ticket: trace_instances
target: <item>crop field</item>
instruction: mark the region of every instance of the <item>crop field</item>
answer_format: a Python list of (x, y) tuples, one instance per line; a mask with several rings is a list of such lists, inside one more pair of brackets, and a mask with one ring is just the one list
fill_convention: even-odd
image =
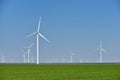
[(42, 64), (38, 65), (34, 64), (0, 64), (0, 80), (120, 80), (120, 64)]

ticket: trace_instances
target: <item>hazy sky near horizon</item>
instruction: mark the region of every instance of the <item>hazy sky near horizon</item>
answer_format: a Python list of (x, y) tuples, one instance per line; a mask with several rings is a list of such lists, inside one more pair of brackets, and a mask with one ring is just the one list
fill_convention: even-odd
[(50, 61), (62, 61), (62, 58), (65, 57), (66, 61), (70, 61), (70, 57), (71, 53), (75, 53), (74, 57), (74, 61), (79, 62), (82, 58), (84, 62), (85, 61), (95, 62), (99, 61), (99, 52), (95, 50), (99, 47), (99, 42), (102, 41), (103, 43), (103, 47), (106, 51), (103, 56), (103, 61), (120, 61), (120, 7), (120, 1), (116, 0), (0, 0), (0, 52), (2, 52), (6, 57), (6, 61), (23, 61), (23, 54), (22, 49), (32, 43), (34, 43), (34, 44), (31, 50), (31, 54), (35, 59), (36, 57), (36, 36), (25, 39), (24, 37), (31, 33), (35, 32), (37, 29), (39, 17), (41, 16), (42, 19), (41, 24), (40, 32), (52, 42), (48, 43), (44, 40), (45, 39), (40, 38), (40, 60), (41, 62)]

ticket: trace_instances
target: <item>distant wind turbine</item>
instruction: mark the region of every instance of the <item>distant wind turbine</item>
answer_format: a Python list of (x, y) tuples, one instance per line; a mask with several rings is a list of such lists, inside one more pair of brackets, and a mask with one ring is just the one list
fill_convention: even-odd
[(76, 54), (72, 53), (70, 57), (71, 59), (71, 63), (73, 63), (73, 56)]
[(26, 56), (28, 52), (25, 51), (25, 48), (22, 49), (23, 55), (22, 54), (23, 58), (23, 63), (26, 63), (27, 61), (27, 60)]
[(99, 50), (100, 54), (100, 63), (104, 62), (103, 61), (102, 59), (103, 55), (103, 51), (104, 53), (105, 51), (102, 47), (102, 41), (100, 41), (100, 44), (98, 49), (96, 50)]
[[(27, 60), (28, 64), (30, 61), (30, 57), (31, 49), (33, 45), (32, 43), (31, 45), (27, 46), (29, 47), (24, 47), (27, 49), (27, 53), (28, 61)], [(25, 58), (25, 55), (24, 56)]]
[(25, 37), (29, 37), (35, 35), (36, 35), (37, 45), (37, 64), (39, 64), (39, 36), (40, 36), (48, 42), (51, 42), (49, 40), (40, 33), (40, 28), (41, 18), (40, 16), (38, 27), (37, 31)]

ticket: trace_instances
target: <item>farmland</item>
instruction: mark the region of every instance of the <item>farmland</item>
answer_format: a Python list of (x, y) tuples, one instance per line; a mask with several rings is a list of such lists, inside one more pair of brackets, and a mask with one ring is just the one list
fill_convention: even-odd
[(120, 64), (42, 64), (38, 65), (34, 64), (0, 64), (0, 80), (120, 80)]

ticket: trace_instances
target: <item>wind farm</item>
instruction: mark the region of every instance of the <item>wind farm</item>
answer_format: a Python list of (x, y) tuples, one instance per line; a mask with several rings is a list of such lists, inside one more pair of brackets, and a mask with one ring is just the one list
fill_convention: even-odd
[[(75, 56), (77, 56), (77, 54), (73, 53), (74, 52), (70, 53), (68, 61), (67, 60), (66, 56), (62, 57), (60, 62), (59, 60), (58, 62), (58, 58), (54, 59), (56, 61), (43, 63), (39, 62), (40, 59), (39, 58), (40, 54), (39, 56), (39, 36), (43, 38), (43, 39), (49, 43), (50, 41), (40, 33), (40, 31), (41, 17), (40, 17), (37, 31), (36, 32), (29, 35), (25, 37), (25, 39), (32, 36), (36, 36), (36, 47), (37, 51), (36, 56), (37, 65), (36, 66), (36, 61), (35, 63), (31, 52), (31, 48), (34, 47), (33, 44), (33, 43), (26, 47), (24, 47), (23, 51), (22, 49), (23, 53), (23, 62), (19, 63), (15, 63), (13, 62), (5, 64), (7, 63), (4, 60), (5, 58), (1, 52), (0, 59), (0, 76), (1, 74), (0, 79), (3, 80), (17, 80), (21, 79), (30, 80), (53, 80), (60, 79), (58, 80), (68, 79), (72, 80), (72, 79), (76, 80), (80, 79), (81, 80), (90, 80), (88, 79), (97, 80), (95, 79), (103, 80), (107, 80), (107, 79), (111, 80), (116, 79), (114, 80), (119, 80), (119, 77), (120, 73), (118, 72), (120, 69), (120, 64), (118, 63), (103, 63), (103, 52), (105, 52), (105, 51), (102, 45), (102, 41), (100, 41), (99, 48), (96, 50), (99, 51), (99, 62), (89, 62), (89, 61), (87, 58), (85, 63), (83, 60), (84, 59), (79, 59), (80, 62), (75, 62)], [(106, 68), (107, 70), (107, 76), (106, 73)], [(4, 69), (7, 68), (7, 70)], [(26, 75), (25, 77), (23, 76)], [(16, 73), (17, 71), (17, 75)], [(48, 73), (49, 71), (49, 75)], [(28, 75), (29, 73), (29, 77)], [(94, 78), (93, 76), (94, 74)], [(102, 70), (99, 70), (100, 69)], [(71, 75), (73, 76), (70, 76)]]
[[(46, 13), (50, 16), (44, 15), (43, 15), (41, 10), (29, 12), (25, 11), (27, 13), (26, 18), (22, 13), (18, 20), (10, 16), (9, 20), (10, 19), (15, 19), (13, 20), (5, 21), (8, 20), (4, 14), (4, 18), (6, 19), (2, 18), (0, 31), (1, 32), (0, 51), (2, 51), (4, 56), (1, 56), (2, 62), (4, 62), (8, 63), (11, 61), (14, 63), (37, 63), (35, 64), (44, 63), (73, 63), (88, 63), (86, 62), (93, 63), (105, 63), (120, 62), (119, 55), (120, 52), (118, 48), (119, 48), (119, 39), (117, 39), (119, 35), (119, 28), (114, 28), (112, 25), (109, 28), (104, 25), (111, 25), (109, 24), (107, 23), (111, 23), (114, 21), (106, 23), (101, 19), (102, 15), (100, 15), (101, 17), (96, 20), (96, 17), (100, 17), (94, 13), (92, 13), (96, 16), (92, 19), (90, 15), (83, 20), (84, 19), (82, 15), (87, 16), (81, 12), (81, 16), (80, 14), (75, 15), (70, 17), (70, 15), (62, 16), (63, 14), (60, 16), (53, 15), (55, 14), (54, 12), (52, 15), (48, 14), (52, 12), (48, 9), (45, 9), (49, 11), (51, 12)], [(71, 13), (69, 10), (71, 6), (72, 2), (70, 4), (68, 3), (64, 3), (70, 7), (65, 6), (65, 10), (63, 7), (64, 10), (59, 9), (64, 13), (63, 11)], [(102, 40), (100, 43), (98, 48), (96, 52), (95, 53), (91, 50), (95, 50), (100, 40)], [(27, 45), (28, 45), (26, 49), (25, 47), (26, 52), (19, 50), (22, 48)], [(77, 53), (79, 54), (73, 55), (68, 51), (72, 51)], [(81, 10), (85, 9), (85, 11), (90, 11), (85, 8), (80, 6)], [(56, 12), (57, 13), (60, 14), (58, 9), (54, 6)], [(29, 13), (33, 15), (34, 12), (34, 16), (27, 16)], [(30, 48), (29, 48), (31, 43), (35, 45)], [(61, 8), (61, 4), (56, 7)], [(8, 13), (6, 11), (5, 15), (10, 15)], [(104, 49), (103, 46), (104, 46), (107, 51), (108, 49), (107, 53)], [(38, 8), (36, 4), (34, 9)], [(75, 3), (79, 6), (77, 2), (75, 0)], [(76, 14), (77, 12), (79, 13), (79, 11), (75, 10)], [(30, 57), (31, 57), (35, 58), (31, 60)], [(37, 5), (42, 7), (44, 6), (42, 5)], [(12, 9), (15, 11), (19, 9)], [(7, 11), (13, 10), (9, 9)], [(103, 11), (100, 8), (101, 12)], [(35, 12), (36, 13), (38, 14), (36, 16)], [(112, 19), (107, 19), (110, 20), (114, 20)], [(12, 27), (7, 27), (7, 26), (11, 26)], [(108, 32), (109, 33), (111, 34), (109, 36)], [(104, 45), (101, 43), (104, 42)], [(55, 2), (58, 4), (60, 3)], [(23, 11), (20, 12), (24, 12), (24, 9)], [(100, 20), (101, 22), (97, 21)], [(30, 6), (27, 4), (26, 4), (26, 5)], [(92, 4), (94, 3), (89, 3)], [(29, 7), (24, 7), (27, 8)], [(93, 20), (89, 20), (90, 19), (91, 19)], [(7, 22), (9, 23), (4, 23)]]
[(0, 80), (120, 80), (120, 36), (119, 38), (120, 30), (120, 11), (119, 1), (107, 0), (91, 0), (93, 1), (87, 0), (52, 0), (54, 1), (46, 0), (39, 0), (33, 1), (19, 0), (10, 1), (6, 0), (2, 0), (0, 3)]

